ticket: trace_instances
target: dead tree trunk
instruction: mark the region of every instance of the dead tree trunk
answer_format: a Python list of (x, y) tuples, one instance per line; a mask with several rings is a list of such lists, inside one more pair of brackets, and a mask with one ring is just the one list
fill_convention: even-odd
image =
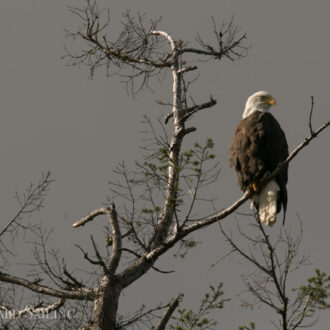
[(92, 330), (116, 330), (116, 318), (118, 306), (119, 297), (122, 289), (119, 282), (115, 279), (108, 275), (104, 275), (101, 281), (99, 288), (99, 293), (97, 297), (94, 302), (95, 309), (94, 312), (94, 320), (92, 326), (89, 328)]

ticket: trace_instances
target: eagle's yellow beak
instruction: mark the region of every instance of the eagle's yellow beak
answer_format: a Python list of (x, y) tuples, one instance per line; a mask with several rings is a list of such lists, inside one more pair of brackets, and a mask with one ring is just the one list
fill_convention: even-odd
[(269, 105), (276, 106), (276, 100), (275, 99), (271, 97), (271, 98), (268, 99), (267, 102)]

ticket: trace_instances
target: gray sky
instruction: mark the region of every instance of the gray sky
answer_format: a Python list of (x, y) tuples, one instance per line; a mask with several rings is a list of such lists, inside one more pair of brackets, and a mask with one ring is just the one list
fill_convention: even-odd
[[(71, 223), (101, 205), (109, 191), (108, 180), (113, 177), (112, 170), (120, 160), (131, 162), (140, 157), (141, 118), (144, 113), (155, 118), (168, 110), (155, 105), (155, 99), (170, 100), (170, 86), (155, 84), (155, 95), (148, 91), (141, 92), (134, 100), (128, 97), (118, 77), (107, 79), (102, 71), (92, 80), (88, 79), (88, 68), (67, 67), (62, 57), (65, 53), (64, 46), (72, 47), (71, 41), (64, 38), (64, 30), (77, 26), (77, 21), (69, 12), (66, 6), (81, 5), (83, 1), (56, 0), (2, 0), (0, 4), (1, 66), (0, 84), (1, 96), (0, 147), (2, 162), (0, 197), (2, 202), (2, 218), (4, 223), (15, 213), (16, 205), (12, 196), (16, 190), (23, 190), (29, 182), (38, 180), (42, 171), (50, 170), (56, 180), (49, 194), (45, 209), (36, 216), (43, 220), (46, 226), (54, 226), (53, 243), (60, 242), (61, 250), (68, 260), (79, 255), (72, 244), (88, 239), (90, 229), (72, 230)], [(145, 12), (150, 18), (164, 16), (160, 27), (177, 39), (194, 41), (197, 31), (207, 40), (212, 27), (210, 17), (214, 17), (219, 24), (235, 15), (235, 21), (247, 35), (251, 48), (247, 57), (237, 62), (224, 61), (198, 64), (201, 77), (196, 85), (194, 99), (204, 103), (211, 93), (218, 101), (217, 107), (196, 116), (192, 122), (199, 130), (193, 135), (189, 135), (190, 142), (202, 141), (211, 136), (216, 146), (215, 150), (222, 168), (218, 189), (211, 192), (219, 197), (217, 207), (221, 209), (241, 196), (234, 171), (228, 167), (228, 151), (234, 130), (241, 117), (246, 97), (258, 90), (268, 90), (275, 96), (278, 105), (274, 112), (286, 133), (291, 151), (308, 133), (307, 124), (311, 95), (315, 96), (314, 127), (318, 127), (329, 118), (330, 113), (328, 104), (330, 72), (329, 18), (330, 6), (326, 1), (290, 0), (269, 1), (253, 0), (158, 1), (134, 0), (104, 1), (100, 5), (109, 6), (114, 28), (118, 30), (121, 13), (126, 10)], [(150, 273), (125, 291), (120, 307), (121, 311), (130, 310), (139, 303), (151, 304), (162, 301), (166, 302), (180, 291), (185, 293), (185, 304), (189, 307), (196, 306), (208, 286), (223, 280), (225, 295), (234, 298), (226, 309), (216, 317), (225, 329), (235, 329), (245, 321), (256, 321), (259, 329), (272, 329), (267, 320), (269, 310), (252, 312), (238, 308), (236, 295), (242, 288), (239, 275), (245, 271), (239, 258), (230, 258), (208, 271), (210, 265), (227, 252), (227, 248), (216, 225), (195, 235), (196, 239), (202, 243), (183, 260), (178, 261), (169, 256), (161, 258), (158, 264), (162, 268), (175, 269), (176, 273), (169, 275)], [(297, 226), (297, 213), (302, 218), (304, 233), (302, 252), (311, 256), (312, 265), (298, 277), (300, 281), (310, 275), (315, 265), (330, 273), (328, 240), (330, 228), (328, 207), (329, 203), (330, 133), (328, 129), (290, 164), (288, 191), (289, 195), (287, 226)], [(325, 329), (330, 322), (330, 317), (323, 313), (314, 329)], [(141, 288), (147, 285), (151, 287), (152, 296), (141, 296)], [(247, 202), (239, 211), (248, 211)], [(225, 223), (234, 220), (232, 215)]]

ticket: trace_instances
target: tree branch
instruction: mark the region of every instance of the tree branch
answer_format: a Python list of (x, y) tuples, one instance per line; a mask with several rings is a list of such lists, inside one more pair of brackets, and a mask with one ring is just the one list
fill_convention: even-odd
[(240, 34), (240, 29), (234, 25), (234, 19), (232, 18), (228, 23), (224, 24), (218, 29), (215, 22), (214, 18), (212, 16), (213, 30), (213, 34), (215, 37), (215, 44), (211, 45), (212, 44), (206, 43), (198, 34), (197, 41), (202, 49), (190, 48), (183, 48), (180, 50), (180, 54), (189, 53), (207, 56), (212, 57), (219, 60), (225, 57), (233, 61), (236, 59), (239, 59), (245, 56), (249, 48), (249, 46), (243, 44), (243, 42), (246, 38), (246, 34)]
[[(133, 234), (134, 234), (134, 229), (129, 229), (126, 233), (121, 235), (121, 239), (122, 239)], [(113, 243), (113, 238), (112, 236), (108, 236), (107, 239), (107, 246), (111, 246)]]
[(188, 73), (186, 72), (197, 70), (198, 67), (196, 66), (187, 66), (189, 67), (184, 67), (180, 69), (179, 69), (178, 73), (181, 74)]
[(41, 180), (35, 186), (31, 183), (29, 187), (24, 194), (23, 193), (21, 197), (17, 192), (16, 195), (17, 201), (19, 202), (20, 208), (16, 214), (0, 232), (0, 237), (24, 214), (31, 213), (43, 207), (43, 203), (50, 184), (54, 181), (50, 179), (50, 172), (48, 172), (44, 175), (43, 173)]
[(15, 276), (0, 272), (0, 281), (13, 284), (24, 287), (30, 290), (38, 293), (57, 297), (66, 299), (87, 300), (93, 300), (95, 295), (93, 290), (85, 288), (74, 290), (65, 290), (55, 289), (26, 280)]
[(219, 224), (220, 225), (220, 229), (222, 233), (225, 237), (226, 239), (229, 243), (233, 250), (237, 252), (242, 255), (242, 256), (253, 264), (259, 269), (268, 275), (270, 275), (271, 271), (271, 269), (268, 269), (266, 268), (257, 261), (253, 256), (254, 255), (250, 256), (248, 254), (243, 251), (243, 249), (239, 248), (235, 243), (223, 229), (221, 225)]
[(97, 255), (98, 260), (97, 261), (93, 260), (89, 257), (87, 252), (84, 251), (82, 247), (76, 244), (75, 245), (76, 247), (80, 249), (85, 259), (93, 265), (98, 265), (102, 267), (104, 272), (106, 273), (107, 272), (107, 268), (106, 265), (102, 259), (103, 258), (98, 258), (98, 256)]
[(4, 311), (9, 318), (18, 318), (26, 314), (26, 313), (39, 314), (48, 314), (56, 310), (57, 310), (63, 306), (65, 302), (65, 299), (60, 298), (54, 303), (45, 307), (39, 307), (39, 305), (35, 306), (36, 307), (29, 306), (21, 310), (16, 311), (12, 309), (10, 309), (4, 306), (0, 305), (0, 310)]
[[(124, 252), (127, 252), (132, 254), (136, 257), (138, 258), (142, 258), (142, 256), (135, 252), (131, 250), (126, 248), (122, 248), (123, 253)], [(153, 265), (150, 267), (157, 272), (164, 274), (167, 274), (175, 272), (171, 270), (172, 271), (165, 271), (161, 270)]]
[(105, 208), (99, 208), (101, 209), (97, 209), (91, 212), (86, 216), (82, 218), (78, 221), (73, 224), (72, 227), (76, 228), (80, 226), (84, 226), (87, 222), (94, 220), (94, 218), (100, 215), (108, 215), (108, 210)]
[(172, 77), (172, 83), (173, 105), (172, 110), (174, 122), (174, 131), (170, 145), (168, 159), (169, 157), (168, 166), (168, 179), (165, 197), (165, 201), (162, 213), (149, 244), (150, 248), (152, 249), (160, 245), (165, 240), (172, 222), (175, 209), (175, 204), (177, 193), (177, 186), (179, 174), (179, 159), (182, 141), (184, 136), (184, 126), (181, 120), (182, 116), (182, 101), (181, 97), (182, 87), (182, 82), (181, 75), (178, 73), (179, 69), (178, 54), (179, 56), (178, 48), (178, 44), (168, 33), (161, 31), (152, 31), (153, 34), (163, 36), (170, 43), (172, 52), (172, 63), (171, 67)]
[[(185, 121), (198, 111), (212, 107), (217, 104), (217, 102), (211, 95), (210, 97), (210, 101), (197, 105), (195, 105), (186, 109), (185, 110), (181, 120), (184, 121)], [(165, 124), (167, 124), (169, 119), (172, 117), (173, 117), (173, 112), (172, 112), (168, 114), (165, 119)]]
[(108, 270), (111, 275), (113, 275), (118, 267), (121, 255), (121, 249), (122, 245), (121, 236), (121, 232), (118, 220), (117, 214), (114, 203), (113, 202), (109, 211), (108, 209), (108, 214), (109, 216), (112, 229), (112, 237), (113, 241), (112, 248), (112, 252), (110, 260), (108, 266)]
[(314, 98), (315, 97), (311, 96), (311, 107), (309, 117), (309, 124), (310, 134), (313, 135), (314, 133), (312, 126), (312, 118), (314, 106)]
[(155, 330), (165, 330), (167, 324), (176, 308), (178, 307), (183, 295), (181, 293), (179, 296), (169, 303), (168, 307), (162, 317), (158, 325), (156, 326)]

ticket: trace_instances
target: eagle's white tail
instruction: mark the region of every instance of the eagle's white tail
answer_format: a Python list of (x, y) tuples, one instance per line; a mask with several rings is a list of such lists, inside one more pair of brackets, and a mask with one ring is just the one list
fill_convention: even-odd
[(253, 196), (253, 201), (258, 205), (259, 213), (259, 218), (262, 223), (270, 226), (274, 224), (276, 220), (277, 208), (277, 196), (280, 189), (276, 181), (272, 180), (264, 187), (259, 195)]

